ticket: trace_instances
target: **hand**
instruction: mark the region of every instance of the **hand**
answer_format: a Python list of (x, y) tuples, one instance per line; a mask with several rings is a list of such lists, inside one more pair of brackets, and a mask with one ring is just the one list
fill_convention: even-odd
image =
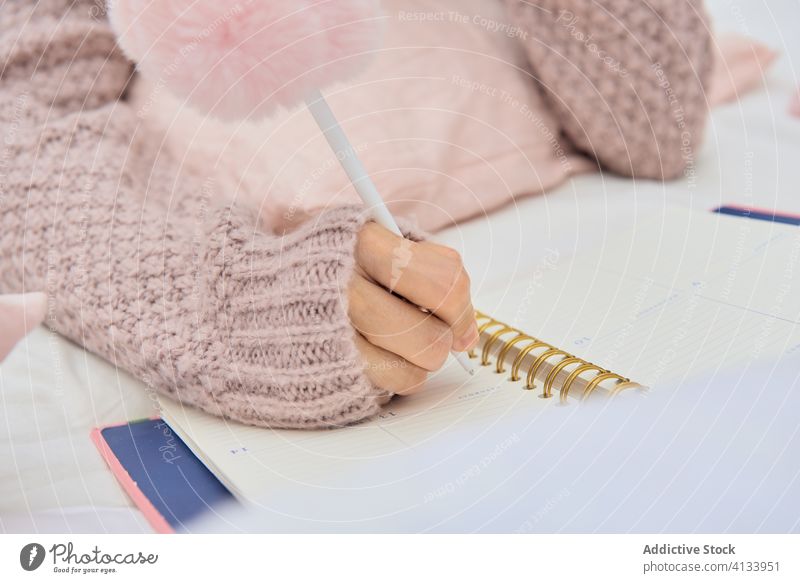
[(470, 282), (458, 253), (450, 248), (428, 242), (418, 243), (399, 237), (375, 223), (366, 223), (359, 236), (356, 251), (357, 268), (348, 288), (350, 319), (357, 333), (356, 344), (366, 363), (366, 375), (377, 386), (393, 394), (408, 395), (420, 389), (430, 372), (441, 368), (451, 350), (464, 351), (477, 345), (478, 334), (470, 292)]

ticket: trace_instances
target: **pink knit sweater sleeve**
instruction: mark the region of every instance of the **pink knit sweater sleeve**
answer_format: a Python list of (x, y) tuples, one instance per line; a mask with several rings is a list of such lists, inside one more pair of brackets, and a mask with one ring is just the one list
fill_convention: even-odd
[(711, 76), (713, 55), (710, 28), (701, 0), (507, 0), (510, 15), (525, 33), (523, 40), (533, 76), (540, 84), (557, 114), (565, 135), (579, 149), (598, 160), (602, 166), (621, 174), (643, 178), (672, 178), (692, 171), (696, 148), (701, 141), (708, 108), (706, 93)]
[(344, 289), (353, 270), (355, 241), (364, 219), (354, 207), (327, 211), (293, 233), (280, 236), (259, 232), (254, 216), (233, 206), (214, 205), (213, 183), (182, 174), (180, 164), (160, 148), (159, 136), (143, 125), (122, 97), (132, 69), (116, 48), (114, 39), (95, 3), (52, 0), (6, 0), (0, 10), (0, 205), (0, 292), (46, 291), (51, 305), (47, 320), (54, 329), (144, 380), (151, 388), (219, 415), (256, 425), (299, 428), (335, 426), (358, 421), (376, 412), (383, 397), (366, 379), (348, 319)]

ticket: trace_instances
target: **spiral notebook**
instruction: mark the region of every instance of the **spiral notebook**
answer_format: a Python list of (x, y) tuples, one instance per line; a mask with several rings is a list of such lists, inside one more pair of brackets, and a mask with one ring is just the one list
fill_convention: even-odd
[[(583, 399), (637, 398), (693, 375), (716, 371), (754, 359), (800, 352), (800, 229), (792, 226), (680, 209), (668, 209), (604, 240), (591, 255), (575, 258), (554, 257), (538, 262), (512, 282), (493, 290), (481, 290), (473, 300), (485, 311), (477, 314), (482, 339), (473, 356), (482, 365), (471, 379), (453, 361), (431, 377), (425, 390), (415, 396), (395, 399), (375, 418), (348, 428), (318, 431), (268, 430), (228, 422), (170, 400), (162, 400), (164, 418), (237, 498), (261, 501), (271, 493), (301, 485), (319, 488), (369, 488), (376, 478), (370, 470), (371, 463), (395, 455), (425, 444), (458, 447), (451, 436), (472, 432), (476, 437), (489, 426), (523, 427), (543, 415), (565, 415)], [(405, 476), (424, 469), (403, 467), (400, 471)]]

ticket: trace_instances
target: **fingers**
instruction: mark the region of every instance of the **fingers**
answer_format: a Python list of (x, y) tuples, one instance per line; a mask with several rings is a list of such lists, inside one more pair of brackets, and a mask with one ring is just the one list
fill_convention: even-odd
[(376, 386), (392, 394), (405, 395), (410, 395), (420, 390), (424, 384), (427, 377), (427, 371), (410, 363), (398, 356), (372, 344), (359, 335), (356, 335), (356, 345), (365, 362), (365, 371), (370, 381)]
[(354, 328), (371, 344), (398, 356), (412, 364), (428, 371), (438, 370), (445, 362), (453, 343), (451, 328), (432, 314), (426, 314), (413, 305), (391, 294), (383, 288), (369, 281), (359, 274), (355, 274), (350, 284), (349, 305), (349, 315)]
[(357, 333), (356, 344), (366, 363), (367, 376), (373, 384), (391, 393), (405, 395), (413, 393), (422, 387), (429, 371), (437, 370), (443, 365), (450, 350), (465, 350), (477, 344), (478, 335), (470, 293), (470, 283), (459, 255), (451, 249), (431, 243), (415, 243), (397, 236), (373, 223), (368, 223), (360, 233), (356, 253), (358, 268), (350, 282), (348, 314)]
[(384, 287), (393, 291), (420, 307), (429, 310), (450, 326), (453, 337), (452, 350), (462, 351), (471, 347), (479, 340), (471, 298), (469, 278), (465, 271), (460, 257), (457, 252), (449, 248), (429, 242), (416, 243), (397, 236), (374, 223), (367, 223), (360, 235), (356, 251), (357, 262), (368, 276)]

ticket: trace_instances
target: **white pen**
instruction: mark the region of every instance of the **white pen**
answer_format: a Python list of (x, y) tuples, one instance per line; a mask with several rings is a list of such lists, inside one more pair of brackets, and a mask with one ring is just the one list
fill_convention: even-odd
[[(380, 225), (401, 237), (403, 235), (380, 195), (337, 119), (319, 90), (316, 90), (306, 98), (306, 104), (355, 189), (367, 206), (372, 209), (372, 217)], [(453, 357), (471, 375), (475, 375), (475, 368), (465, 353), (452, 352)]]

